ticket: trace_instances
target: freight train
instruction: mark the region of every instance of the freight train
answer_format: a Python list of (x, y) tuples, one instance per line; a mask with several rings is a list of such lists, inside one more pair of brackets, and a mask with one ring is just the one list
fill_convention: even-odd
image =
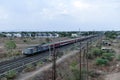
[(23, 51), (22, 49), (22, 54), (25, 55), (30, 55), (39, 54), (41, 52), (47, 51), (47, 50), (60, 47), (70, 44), (71, 44), (82, 41), (95, 37), (97, 36), (95, 35), (91, 35), (93, 36), (89, 36), (82, 38), (78, 38), (66, 40), (53, 43), (52, 43), (41, 45), (32, 46), (24, 49)]

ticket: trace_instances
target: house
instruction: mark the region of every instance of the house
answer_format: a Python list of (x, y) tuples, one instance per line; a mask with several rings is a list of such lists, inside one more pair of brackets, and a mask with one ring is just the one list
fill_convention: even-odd
[(36, 33), (35, 38), (41, 38), (42, 37), (42, 33)]
[(52, 33), (51, 36), (55, 38), (59, 37), (59, 34), (55, 33)]
[(25, 32), (26, 33), (22, 32), (24, 33), (21, 33), (21, 37), (32, 37), (31, 33), (29, 33)]
[(22, 37), (21, 33), (15, 33), (14, 32), (13, 37)]
[(49, 33), (36, 33), (35, 37), (38, 38), (42, 38), (45, 37), (43, 38), (51, 37), (51, 34)]
[(12, 37), (12, 34), (8, 33), (4, 34), (6, 37)]
[(46, 35), (50, 38), (53, 37), (51, 33), (49, 33)]

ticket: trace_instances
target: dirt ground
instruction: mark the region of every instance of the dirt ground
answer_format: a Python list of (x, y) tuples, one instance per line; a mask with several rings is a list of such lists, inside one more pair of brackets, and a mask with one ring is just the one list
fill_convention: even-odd
[[(120, 80), (120, 61), (117, 60), (117, 58), (120, 54), (120, 48), (119, 50), (120, 46), (120, 41), (116, 42), (113, 42), (111, 47), (115, 52), (115, 54), (116, 56), (114, 61), (112, 61), (110, 66), (104, 67), (105, 71), (105, 75), (102, 75), (102, 78), (98, 79), (93, 79), (96, 80)], [(31, 77), (34, 76), (39, 73), (51, 67), (51, 64), (48, 64), (47, 66), (34, 71), (26, 74), (22, 74), (21, 76), (16, 79), (17, 80), (26, 80)], [(24, 47), (26, 46), (33, 45), (35, 44), (25, 44), (18, 42), (17, 46), (21, 47), (25, 46)], [(62, 38), (60, 39), (55, 39), (51, 41), (55, 41), (67, 39), (68, 38)], [(2, 45), (4, 44), (2, 43), (0, 43), (0, 45)], [(44, 38), (43, 42), (45, 40)], [(0, 46), (1, 49), (2, 46)], [(64, 58), (65, 57), (61, 58), (64, 59)], [(98, 67), (95, 68), (98, 69)], [(67, 55), (66, 57), (68, 57)], [(103, 78), (105, 79), (102, 79)]]
[[(47, 39), (45, 38), (14, 38), (11, 40), (15, 41), (17, 48), (16, 47), (15, 51), (20, 51), (21, 53), (22, 49), (23, 49), (27, 47), (40, 44), (45, 43), (47, 43)], [(9, 38), (0, 38), (0, 59), (4, 58), (5, 56), (4, 55), (6, 54), (6, 50), (4, 46), (6, 41), (9, 41), (11, 39)], [(50, 40), (50, 42), (55, 42), (68, 39), (67, 37), (60, 37), (58, 38), (49, 38)]]
[[(111, 68), (111, 72), (108, 72), (110, 73), (105, 76), (105, 80), (120, 80), (120, 61), (115, 61), (115, 65), (111, 66), (110, 70)], [(112, 47), (116, 53), (116, 60), (117, 58), (120, 54), (120, 49), (119, 48), (120, 44), (119, 40), (117, 43), (113, 43)]]
[[(52, 66), (51, 62), (50, 64), (48, 64), (32, 72), (27, 73), (23, 74), (22, 74), (14, 80), (34, 80), (32, 78), (37, 76), (35, 75), (40, 75), (41, 74), (45, 71), (50, 69)], [(61, 63), (71, 56), (76, 55), (78, 51), (76, 50), (69, 52), (69, 54), (65, 55), (62, 57), (58, 59), (56, 63), (59, 64)]]
[(106, 75), (106, 76), (105, 80), (120, 80), (120, 73), (111, 73), (113, 74)]

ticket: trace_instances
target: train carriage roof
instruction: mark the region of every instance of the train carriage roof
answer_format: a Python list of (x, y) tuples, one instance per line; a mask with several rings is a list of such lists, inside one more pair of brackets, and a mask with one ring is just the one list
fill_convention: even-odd
[[(59, 43), (62, 42), (60, 43), (73, 40), (75, 40), (79, 39), (81, 38), (79, 38), (73, 38), (75, 39), (71, 39), (60, 41), (49, 43), (48, 43), (41, 45), (37, 44), (39, 45), (31, 46), (27, 47), (27, 50), (29, 48), (33, 48), (38, 46), (42, 46), (40, 47), (45, 46), (46, 46)], [(81, 39), (84, 38), (85, 37), (80, 37), (82, 38)], [(89, 37), (91, 37), (90, 35)]]

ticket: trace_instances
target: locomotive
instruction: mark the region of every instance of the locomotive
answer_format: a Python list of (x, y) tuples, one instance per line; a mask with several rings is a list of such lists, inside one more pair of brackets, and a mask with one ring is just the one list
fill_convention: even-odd
[(91, 35), (93, 36), (89, 36), (82, 38), (78, 38), (66, 40), (61, 41), (52, 43), (45, 44), (43, 45), (39, 45), (33, 46), (26, 48), (23, 50), (22, 49), (22, 54), (25, 55), (29, 55), (38, 54), (38, 53), (46, 51), (50, 49), (61, 47), (66, 45), (71, 44), (82, 41), (95, 37), (95, 35)]

